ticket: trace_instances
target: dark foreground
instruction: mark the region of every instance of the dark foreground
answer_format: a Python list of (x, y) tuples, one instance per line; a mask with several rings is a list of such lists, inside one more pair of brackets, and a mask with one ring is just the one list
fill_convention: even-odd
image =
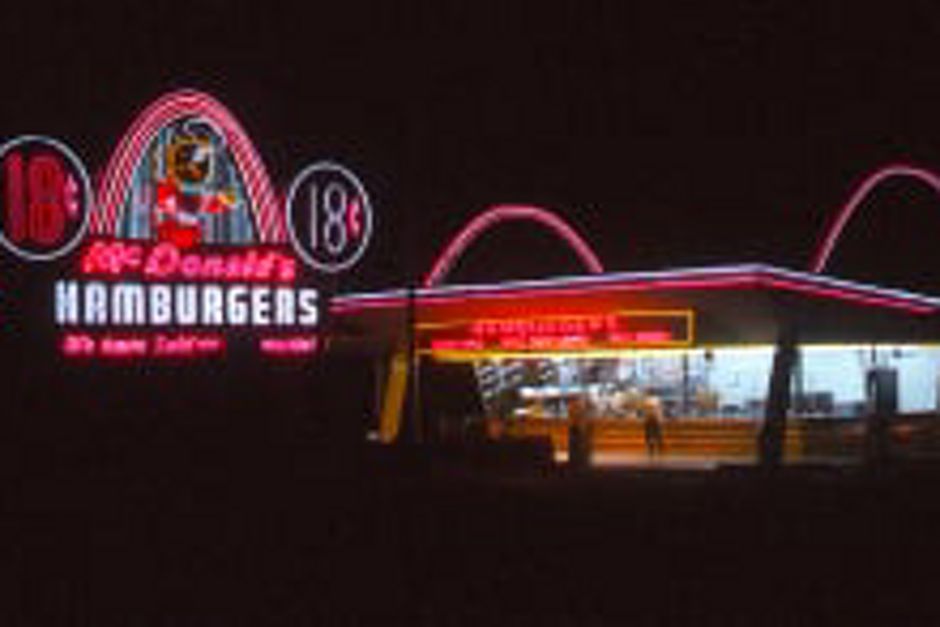
[(447, 464), (428, 465), (413, 453), (329, 448), (315, 452), (295, 433), (235, 444), (207, 437), (186, 444), (155, 431), (144, 436), (77, 444), (70, 440), (21, 443), (2, 458), (3, 625), (79, 624), (270, 625), (366, 620), (390, 623), (614, 623), (661, 618), (672, 623), (805, 624), (809, 618), (833, 623), (934, 623), (940, 601), (940, 470), (917, 468), (875, 478), (864, 473), (788, 472), (769, 480), (741, 470), (699, 474), (603, 473), (572, 476), (556, 471), (530, 473), (466, 472)]

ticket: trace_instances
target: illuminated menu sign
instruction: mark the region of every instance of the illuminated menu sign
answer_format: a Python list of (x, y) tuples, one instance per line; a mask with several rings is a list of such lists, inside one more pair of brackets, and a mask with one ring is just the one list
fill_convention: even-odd
[(690, 310), (676, 311), (620, 311), (607, 314), (494, 319), (471, 321), (442, 325), (426, 325), (419, 328), (419, 348), (422, 352), (440, 356), (457, 357), (486, 357), (486, 355), (556, 353), (689, 346), (693, 338), (693, 315)]

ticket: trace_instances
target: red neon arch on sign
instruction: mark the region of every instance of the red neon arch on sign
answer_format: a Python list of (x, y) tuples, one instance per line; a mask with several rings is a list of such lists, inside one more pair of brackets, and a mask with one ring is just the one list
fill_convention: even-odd
[(470, 245), (483, 233), (497, 224), (508, 221), (523, 220), (533, 221), (547, 227), (562, 238), (580, 258), (587, 271), (598, 274), (603, 273), (603, 268), (596, 254), (582, 237), (562, 218), (548, 210), (533, 206), (513, 205), (500, 205), (491, 208), (476, 216), (450, 241), (434, 264), (429, 274), (425, 277), (424, 286), (431, 287), (439, 284), (446, 276), (456, 262)]
[(910, 177), (925, 183), (935, 192), (940, 194), (940, 176), (922, 167), (902, 164), (892, 164), (879, 169), (865, 178), (862, 182), (853, 192), (846, 203), (838, 212), (835, 219), (827, 230), (824, 238), (816, 250), (810, 266), (810, 271), (818, 273), (823, 272), (836, 245), (845, 227), (860, 205), (875, 188), (888, 179), (900, 177)]
[(285, 241), (285, 230), (277, 198), (264, 165), (247, 134), (232, 114), (219, 101), (204, 93), (189, 88), (167, 93), (149, 105), (133, 122), (119, 143), (107, 165), (98, 192), (98, 209), (92, 217), (91, 228), (94, 234), (113, 237), (136, 165), (144, 151), (160, 128), (182, 116), (197, 115), (206, 118), (219, 127), (245, 180), (247, 192), (256, 213), (255, 217), (261, 243), (279, 243)]

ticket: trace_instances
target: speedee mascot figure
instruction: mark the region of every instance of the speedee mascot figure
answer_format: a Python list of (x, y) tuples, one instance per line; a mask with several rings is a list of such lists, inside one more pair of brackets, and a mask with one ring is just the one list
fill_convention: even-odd
[(165, 176), (157, 183), (157, 201), (153, 216), (153, 230), (158, 241), (172, 243), (182, 250), (199, 245), (203, 238), (203, 225), (201, 217), (207, 214), (218, 214), (226, 211), (234, 205), (234, 194), (226, 190), (218, 191), (214, 183), (216, 163), (215, 149), (209, 137), (195, 133), (184, 127), (183, 131), (172, 138), (163, 155)]

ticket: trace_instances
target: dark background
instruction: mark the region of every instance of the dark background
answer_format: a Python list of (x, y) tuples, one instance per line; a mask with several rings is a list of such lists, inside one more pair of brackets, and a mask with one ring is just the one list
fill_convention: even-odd
[[(940, 159), (936, 145), (940, 20), (930, 1), (867, 9), (857, 2), (794, 7), (789, 2), (755, 1), (690, 7), (610, 2), (303, 3), (303, 8), (219, 1), (182, 3), (76, 4), (64, 7), (22, 2), (4, 7), (0, 28), (0, 55), (5, 58), (0, 137), (35, 131), (60, 137), (76, 148), (93, 172), (100, 169), (133, 116), (164, 91), (185, 86), (209, 91), (229, 107), (248, 130), (281, 191), (306, 163), (332, 157), (352, 167), (366, 182), (379, 215), (375, 244), (361, 267), (343, 281), (351, 289), (400, 286), (408, 271), (426, 273), (439, 249), (473, 214), (496, 202), (529, 202), (557, 210), (585, 234), (609, 269), (626, 270), (762, 260), (794, 268), (804, 268), (827, 220), (865, 174), (886, 163), (902, 161), (934, 166)], [(922, 184), (905, 181), (881, 187), (852, 222), (832, 264), (840, 275), (936, 292), (939, 275), (932, 262), (940, 203)], [(536, 228), (512, 224), (483, 237), (451, 279), (469, 281), (553, 275), (580, 271), (574, 256)]]
[[(47, 304), (0, 323), (0, 624), (303, 624), (359, 615), (382, 623), (525, 622), (592, 624), (655, 616), (696, 625), (713, 616), (738, 617), (747, 625), (864, 622), (935, 624), (938, 551), (937, 469), (894, 475), (797, 470), (770, 479), (739, 469), (696, 475), (671, 474), (504, 476), (500, 466), (436, 472), (425, 450), (362, 447), (355, 417), (364, 415), (370, 373), (331, 356), (312, 364), (212, 362), (180, 369), (177, 364), (64, 364), (50, 358)], [(303, 2), (148, 2), (56, 4), (30, 0), (0, 6), (0, 138), (40, 132), (64, 139), (98, 172), (134, 116), (153, 99), (179, 86), (206, 90), (228, 106), (250, 134), (280, 190), (312, 159), (335, 158), (361, 174), (378, 213), (375, 243), (358, 268), (341, 279), (344, 290), (394, 288), (427, 269), (448, 238), (482, 208), (500, 202), (529, 202), (555, 209), (585, 234), (609, 269), (621, 271), (755, 260), (804, 269), (828, 219), (868, 171), (895, 160), (940, 167), (940, 14), (929, 1), (864, 8), (865, 3), (699, 2), (695, 8), (623, 2)], [(881, 187), (852, 223), (833, 260), (835, 274), (940, 293), (935, 234), (940, 232), (940, 200), (921, 184), (904, 181)], [(534, 277), (581, 271), (573, 255), (540, 230), (511, 224), (484, 236), (455, 271), (452, 282)], [(0, 292), (49, 299), (49, 279), (62, 268), (28, 269), (1, 252)]]

